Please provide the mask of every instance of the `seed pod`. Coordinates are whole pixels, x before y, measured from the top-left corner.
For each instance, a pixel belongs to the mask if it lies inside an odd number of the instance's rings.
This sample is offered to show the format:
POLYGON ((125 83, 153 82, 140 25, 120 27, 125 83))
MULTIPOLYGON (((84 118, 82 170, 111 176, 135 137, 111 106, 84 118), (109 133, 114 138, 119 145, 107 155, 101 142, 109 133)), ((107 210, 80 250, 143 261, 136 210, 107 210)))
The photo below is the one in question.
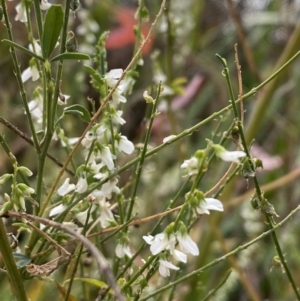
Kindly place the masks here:
POLYGON ((77 40, 73 31, 70 31, 67 33, 71 35, 70 39, 67 40, 66 45, 66 50, 69 52, 78 52, 78 45, 77 40))

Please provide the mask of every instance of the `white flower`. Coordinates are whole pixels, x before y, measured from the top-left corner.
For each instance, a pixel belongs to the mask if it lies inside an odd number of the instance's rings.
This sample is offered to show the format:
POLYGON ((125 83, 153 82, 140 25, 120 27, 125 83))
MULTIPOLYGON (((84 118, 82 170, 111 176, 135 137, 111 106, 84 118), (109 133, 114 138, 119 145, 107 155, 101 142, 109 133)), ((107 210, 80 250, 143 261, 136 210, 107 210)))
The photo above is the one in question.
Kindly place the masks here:
POLYGON ((76 188, 75 184, 70 184, 69 181, 70 183, 70 178, 66 178, 66 179, 63 184, 58 190, 57 193, 61 196, 63 196, 74 190, 76 188))
POLYGON ((96 139, 95 135, 90 131, 89 131, 82 140, 81 143, 85 148, 90 148, 90 146, 91 146, 94 139, 96 139))
POLYGON ((110 150, 108 146, 105 146, 100 149, 100 157, 102 161, 107 167, 110 170, 112 170, 114 167, 113 157, 110 150))
POLYGON ((113 215, 110 209, 109 210, 110 203, 105 201, 106 200, 102 200, 101 202, 100 200, 100 208, 101 206, 100 217, 99 216, 100 223, 102 228, 106 228, 110 226, 111 226, 112 223, 115 223, 115 220, 113 215))
POLYGON ((17 12, 17 14, 15 18, 16 21, 20 21, 21 22, 26 23, 27 21, 26 9, 24 4, 22 0, 15 8, 17 12))
POLYGON ((53 208, 51 210, 49 214, 50 217, 56 215, 57 215, 63 212, 67 207, 65 205, 61 204, 57 206, 56 206, 53 208))
POLYGON ((107 84, 110 88, 113 88, 116 84, 121 76, 123 72, 123 69, 112 69, 105 75, 105 79, 107 84))
POLYGON ((168 236, 167 233, 163 233, 165 232, 157 234, 155 237, 154 237, 150 235, 148 236, 143 236, 143 238, 146 242, 147 243, 151 245, 150 248, 150 250, 153 255, 156 255, 165 250, 170 250, 171 252, 174 251, 176 242, 176 239, 174 234, 172 234, 168 236))
POLYGON ((212 198, 205 198, 205 200, 204 201, 200 201, 199 205, 195 208, 195 211, 199 214, 210 214, 210 210, 220 211, 224 211, 224 209, 223 205, 219 200, 212 198))
POLYGON ((112 119, 114 123, 122 125, 127 122, 121 117, 123 113, 123 111, 119 110, 117 111, 112 114, 112 119))
POLYGON ((29 67, 23 71, 21 77, 22 77, 22 81, 23 83, 27 81, 28 79, 32 78, 32 81, 37 81, 35 80, 39 79, 39 72, 35 64, 34 63, 29 67))
POLYGON ((165 277, 170 276, 170 271, 168 270, 172 269, 175 270, 179 270, 179 267, 177 267, 171 263, 165 260, 160 259, 159 262, 159 272, 161 276, 165 277))
POLYGON ((195 256, 198 256, 199 254, 199 250, 197 245, 190 237, 187 233, 183 234, 182 233, 178 233, 177 238, 181 251, 187 254, 189 253, 195 256))
POLYGON ((48 10, 51 6, 53 4, 47 2, 49 1, 46 0, 41 0, 40 2, 40 6, 42 10, 48 10))
POLYGON ((188 160, 184 160, 184 161, 180 167, 180 168, 188 170, 187 171, 189 176, 196 175, 198 172, 199 165, 199 161, 196 157, 192 157, 192 158, 188 160))
POLYGON ((116 88, 115 92, 113 92, 112 96, 113 102, 116 106, 117 105, 120 103, 126 103, 127 101, 127 100, 122 94, 121 96, 121 92, 117 89, 116 88))
POLYGON ((33 44, 35 45, 29 44, 29 50, 41 56, 42 54, 42 50, 40 44, 35 40, 34 39, 33 44))
POLYGON ((115 142, 116 142, 116 148, 120 151, 122 151, 127 154, 131 154, 134 150, 135 149, 134 144, 130 141, 128 140, 126 136, 121 135, 121 136, 118 137, 115 142))
POLYGON ((239 163, 239 158, 245 157, 246 155, 247 154, 243 151, 228 151, 223 147, 219 145, 213 145, 214 150, 215 148, 216 155, 224 161, 231 162, 239 163))
POLYGON ((126 244, 118 243, 115 250, 117 257, 122 258, 126 255, 127 256, 130 258, 132 257, 132 254, 128 245, 126 244))
POLYGON ((87 191, 88 187, 88 185, 87 181, 85 177, 80 177, 76 185, 76 190, 74 191, 80 194, 81 194, 87 191))
POLYGON ((118 194, 120 193, 120 189, 117 187, 118 179, 116 178, 112 178, 114 179, 111 179, 107 182, 103 184, 101 188, 101 192, 103 193, 103 197, 107 198, 111 198, 111 196, 112 192, 116 192, 114 193, 118 194))
POLYGON ((171 254, 175 260, 179 260, 178 261, 186 263, 187 261, 187 255, 185 253, 181 252, 178 250, 174 249, 171 253, 171 254))
POLYGON ((28 106, 31 113, 32 118, 39 124, 41 124, 43 119, 43 107, 42 98, 40 94, 38 93, 33 100, 29 101, 28 106))

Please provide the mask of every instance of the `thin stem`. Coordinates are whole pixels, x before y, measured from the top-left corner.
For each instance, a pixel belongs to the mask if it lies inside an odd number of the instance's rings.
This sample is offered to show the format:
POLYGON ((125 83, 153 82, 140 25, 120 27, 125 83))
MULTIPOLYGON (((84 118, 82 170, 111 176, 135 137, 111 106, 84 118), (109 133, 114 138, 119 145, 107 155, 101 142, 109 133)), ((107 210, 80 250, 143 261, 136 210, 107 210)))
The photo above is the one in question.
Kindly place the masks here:
POLYGON ((3 220, 4 219, 0 218, 0 250, 10 281, 10 285, 13 293, 17 301, 28 301, 21 276, 18 269, 17 268, 14 257, 13 257, 11 248, 8 240, 6 231, 3 220))
MULTIPOLYGON (((153 23, 152 24, 147 36, 137 52, 136 53, 127 67, 122 74, 114 87, 110 91, 103 101, 99 109, 91 119, 89 124, 84 131, 66 160, 66 161, 55 180, 50 189, 47 198, 44 203, 40 211, 39 215, 42 216, 53 194, 58 183, 69 163, 82 141, 86 134, 90 129, 100 115, 110 99, 112 95, 116 90, 119 85, 125 76, 134 65, 137 60, 138 60, 143 49, 150 39, 153 31, 162 13, 165 8, 165 4, 166 0, 163 0, 161 6, 160 10, 157 15, 153 23)), ((54 94, 54 98, 55 96, 57 94, 54 94)))
MULTIPOLYGON (((17 217, 21 219, 31 220, 40 223, 57 229, 65 232, 73 236, 87 248, 94 257, 98 265, 100 272, 103 273, 106 278, 108 283, 113 290, 115 295, 116 300, 121 301, 125 301, 118 286, 116 282, 109 264, 102 254, 100 252, 87 238, 68 227, 60 223, 55 222, 52 220, 48 220, 48 219, 21 212, 9 211, 5 213, 5 216, 17 217)), ((0 248, 3 246, 0 244, 0 248)), ((1 218, 0 219, 2 222, 1 218)), ((0 229, 1 232, 1 227, 0 229)), ((1 222, 0 225, 1 226, 1 222)))
MULTIPOLYGON (((271 206, 268 202, 264 197, 262 192, 257 178, 254 173, 253 179, 258 200, 258 205, 264 214, 268 224, 269 228, 274 229, 272 218, 276 213, 270 210, 271 206)), ((299 301, 300 299, 300 295, 294 280, 287 265, 275 232, 272 232, 272 238, 279 257, 282 264, 296 296, 299 301)), ((247 156, 247 159, 251 168, 251 170, 255 171, 255 166, 252 159, 246 140, 242 124, 240 120, 236 103, 232 101, 233 110, 235 114, 235 117, 237 121, 237 124, 242 145, 247 156)), ((217 56, 221 61, 223 65, 224 69, 223 70, 227 83, 231 99, 233 100, 234 96, 230 78, 229 74, 229 70, 227 66, 226 60, 217 55, 217 56)))
POLYGON ((158 101, 160 96, 161 90, 161 83, 159 83, 157 90, 157 95, 154 101, 154 103, 152 109, 150 121, 147 131, 142 151, 140 157, 139 163, 136 171, 136 175, 135 180, 136 178, 135 184, 131 198, 129 208, 127 214, 126 220, 129 220, 131 216, 137 192, 137 190, 139 183, 142 171, 143 165, 146 155, 147 151, 147 147, 149 143, 152 128, 153 122, 156 116, 157 112, 158 101))
MULTIPOLYGON (((29 109, 27 95, 25 91, 24 85, 22 81, 21 73, 17 56, 14 47, 10 47, 10 50, 13 63, 14 67, 15 74, 20 91, 21 96, 25 110, 31 133, 33 137, 33 142, 37 153, 39 154, 40 150, 38 139, 36 134, 34 125, 32 119, 31 113, 29 109)), ((3 11, 5 23, 7 30, 9 40, 13 42, 14 41, 12 33, 11 24, 10 24, 6 8, 5 0, 1 0, 3 11)))

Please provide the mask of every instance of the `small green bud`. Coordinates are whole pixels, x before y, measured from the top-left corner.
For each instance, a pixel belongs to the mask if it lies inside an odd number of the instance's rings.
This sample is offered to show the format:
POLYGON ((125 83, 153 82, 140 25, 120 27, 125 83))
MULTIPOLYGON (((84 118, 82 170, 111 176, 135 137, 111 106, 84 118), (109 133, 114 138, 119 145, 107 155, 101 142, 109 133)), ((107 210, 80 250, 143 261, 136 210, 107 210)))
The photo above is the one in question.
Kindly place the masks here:
POLYGON ((34 192, 36 191, 32 188, 23 183, 19 183, 18 185, 17 183, 17 187, 18 193, 25 195, 28 195, 36 193, 34 192))
POLYGON ((252 165, 250 161, 251 160, 253 159, 246 159, 243 163, 243 167, 241 171, 242 176, 246 178, 247 180, 250 177, 254 177, 255 175, 255 169, 253 169, 253 167, 254 163, 252 161, 252 165))
POLYGON ((194 155, 194 157, 196 157, 199 161, 203 159, 205 155, 205 151, 203 150, 197 150, 194 155))
POLYGON ((26 176, 29 177, 33 175, 32 171, 28 169, 28 168, 24 166, 20 166, 19 168, 18 166, 18 171, 19 171, 26 176))
POLYGON ((5 202, 2 206, 0 210, 0 216, 4 215, 6 212, 14 208, 13 207, 13 206, 11 202, 9 201, 10 202, 5 202))
POLYGON ((146 103, 154 104, 153 103, 155 102, 153 98, 149 95, 147 91, 144 91, 143 96, 143 97, 146 101, 146 103))
POLYGON ((9 179, 14 175, 10 174, 5 174, 1 176, 0 179, 0 185, 2 185, 6 183, 8 179, 9 179))
POLYGON ((263 170, 263 164, 262 160, 255 158, 253 158, 253 163, 254 163, 256 168, 262 168, 263 170))

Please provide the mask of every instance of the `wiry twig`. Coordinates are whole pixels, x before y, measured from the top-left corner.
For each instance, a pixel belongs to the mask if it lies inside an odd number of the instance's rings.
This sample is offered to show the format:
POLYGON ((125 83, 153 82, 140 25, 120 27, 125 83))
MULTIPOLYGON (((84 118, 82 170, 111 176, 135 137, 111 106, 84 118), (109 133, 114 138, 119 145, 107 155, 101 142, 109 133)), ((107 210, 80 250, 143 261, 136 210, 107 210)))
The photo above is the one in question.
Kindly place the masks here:
MULTIPOLYGON (((27 142, 29 144, 32 146, 34 146, 34 144, 31 138, 30 138, 24 133, 15 126, 8 121, 2 117, 0 117, 0 123, 1 123, 16 134, 17 135, 27 142)), ((59 167, 63 167, 63 164, 60 162, 54 157, 51 154, 47 153, 47 157, 57 164, 59 167)), ((74 176, 74 172, 66 168, 66 171, 72 175, 74 176)))
POLYGON ((32 215, 27 213, 11 211, 6 211, 5 216, 15 217, 28 220, 34 221, 63 231, 69 234, 74 237, 84 245, 90 252, 97 262, 99 269, 103 274, 107 280, 109 286, 113 289, 116 300, 124 301, 124 298, 116 281, 109 264, 107 261, 97 248, 85 237, 71 229, 61 224, 54 221, 32 215))
POLYGON ((70 153, 54 182, 42 207, 39 213, 40 217, 46 208, 52 196, 59 181, 72 158, 84 137, 94 124, 102 112, 108 102, 125 76, 130 70, 134 66, 135 62, 139 59, 142 51, 145 46, 150 40, 153 31, 157 23, 165 8, 166 0, 163 0, 159 11, 154 21, 151 25, 150 29, 147 36, 134 56, 129 64, 120 77, 115 85, 104 99, 100 107, 91 119, 90 122, 79 139, 70 153))

